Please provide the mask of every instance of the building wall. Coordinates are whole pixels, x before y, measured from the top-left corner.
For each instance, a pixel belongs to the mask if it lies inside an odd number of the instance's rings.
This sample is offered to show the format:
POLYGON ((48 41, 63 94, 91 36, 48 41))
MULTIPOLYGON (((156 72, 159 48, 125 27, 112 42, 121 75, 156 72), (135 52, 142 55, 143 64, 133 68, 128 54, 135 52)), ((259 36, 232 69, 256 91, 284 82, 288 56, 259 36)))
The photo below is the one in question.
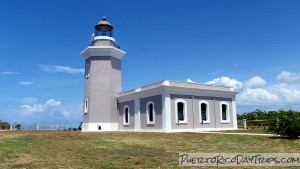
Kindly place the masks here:
POLYGON ((216 118, 217 124, 216 122, 217 128, 232 128, 233 126, 233 118, 232 114, 233 116, 232 105, 232 100, 229 98, 216 98, 216 118), (221 102, 224 101, 229 104, 229 111, 230 123, 221 123, 221 117, 220 106, 220 102, 221 102))
POLYGON ((192 96, 186 95, 178 95, 172 94, 170 95, 171 101, 171 129, 194 129, 193 122, 192 122, 194 118, 192 106, 192 96), (187 112, 187 123, 178 123, 177 118, 176 120, 176 115, 175 102, 180 99, 185 101, 187 105, 186 104, 187 112))
POLYGON ((208 97, 202 96, 179 95, 172 94, 171 95, 171 128, 174 129, 205 129, 232 128, 233 126, 232 106, 232 102, 231 98, 208 97), (187 123, 185 123, 177 122, 176 115, 176 100, 182 100, 186 102, 187 114, 187 123), (200 106, 199 101, 204 101, 208 102, 209 106, 210 122, 208 123, 202 123, 200 120, 200 106), (229 115, 230 123, 221 123, 221 117, 220 104, 221 102, 225 102, 229 105, 228 110, 229 115))
POLYGON ((113 46, 116 44, 112 41, 110 40, 106 40, 102 39, 100 40, 98 40, 94 42, 94 46, 113 46))
POLYGON ((101 57, 94 56, 86 59, 86 64, 89 63, 90 65, 89 77, 85 78, 84 85, 84 99, 88 98, 88 113, 83 115, 83 123, 117 123, 117 101, 116 97, 119 92, 121 92, 121 60, 109 56, 105 57, 101 56, 101 57))
POLYGON ((140 101, 140 115, 141 125, 141 129, 162 129, 162 95, 157 95, 148 97, 144 98, 141 98, 140 101), (147 113, 146 111, 147 107, 147 103, 150 102, 151 100, 154 104, 155 120, 154 119, 155 123, 153 124, 147 124, 147 113))
MULTIPOLYGON (((221 97, 203 96, 197 96, 177 94, 170 94, 170 111, 171 130, 182 130, 180 129, 190 130, 194 129, 199 130, 205 130, 224 129, 228 128, 229 129, 234 128, 233 121, 234 123, 233 117, 232 98, 221 97), (176 101, 184 101, 186 104, 187 114, 187 123, 178 122, 176 116, 176 101), (209 108, 209 122, 204 122, 200 120, 200 102, 204 101, 208 104, 209 108), (220 105, 221 101, 227 103, 230 122, 228 123, 221 123, 221 112, 220 105)), ((134 98, 131 98, 132 100, 119 103, 119 128, 122 130, 130 130, 139 129, 139 125, 135 126, 135 114, 134 110, 137 109, 133 106, 138 106, 140 115, 140 130, 163 130, 163 106, 164 108, 162 94, 156 94, 158 95, 144 97, 140 95, 135 97, 141 97, 137 103, 141 105, 135 105, 134 98), (155 113, 155 124, 147 124, 147 105, 151 100, 154 104, 155 113), (130 126, 123 126, 123 109, 125 105, 128 105, 130 109, 130 126)))
POLYGON ((194 124, 195 128, 216 128, 215 107, 216 105, 214 103, 214 97, 196 96, 194 98, 194 111, 195 109, 194 116, 194 124), (200 102, 202 101, 206 101, 209 105, 209 112, 208 112, 210 117, 210 121, 209 123, 205 123, 201 121, 200 120, 200 102))
POLYGON ((118 107, 119 111, 118 117, 119 129, 122 130, 131 130, 135 129, 135 116, 134 118, 135 111, 134 113, 135 107, 134 100, 130 100, 132 101, 128 101, 120 103, 119 103, 118 107), (125 106, 128 106, 129 108, 129 115, 130 113, 129 121, 129 125, 124 125, 123 122, 124 117, 123 114, 124 112, 123 111, 125 106))

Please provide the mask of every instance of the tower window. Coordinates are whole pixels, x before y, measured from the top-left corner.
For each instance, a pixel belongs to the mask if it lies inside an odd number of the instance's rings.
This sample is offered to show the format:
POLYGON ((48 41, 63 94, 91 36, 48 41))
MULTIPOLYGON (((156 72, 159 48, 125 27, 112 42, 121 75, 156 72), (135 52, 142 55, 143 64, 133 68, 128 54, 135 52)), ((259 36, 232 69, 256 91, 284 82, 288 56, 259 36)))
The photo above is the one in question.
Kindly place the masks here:
POLYGON ((86 98, 84 102, 84 113, 87 114, 88 112, 88 107, 89 109, 88 104, 88 99, 86 98))
POLYGON ((129 106, 125 106, 123 109, 123 124, 125 125, 129 125, 129 116, 130 118, 129 110, 129 106))
POLYGON ((199 117, 200 123, 210 123, 210 119, 209 108, 209 103, 207 101, 203 100, 199 102, 199 117))
POLYGON ((176 123, 187 123, 187 105, 186 101, 182 100, 183 99, 179 99, 175 101, 176 119, 176 123))
POLYGON ((85 78, 88 78, 89 77, 90 69, 90 63, 86 63, 85 72, 85 78))
POLYGON ((229 105, 228 103, 223 101, 223 102, 220 103, 220 109, 221 123, 229 123, 230 121, 229 105))
POLYGON ((154 124, 155 122, 155 114, 154 103, 151 101, 147 103, 146 111, 147 113, 147 124, 154 124))

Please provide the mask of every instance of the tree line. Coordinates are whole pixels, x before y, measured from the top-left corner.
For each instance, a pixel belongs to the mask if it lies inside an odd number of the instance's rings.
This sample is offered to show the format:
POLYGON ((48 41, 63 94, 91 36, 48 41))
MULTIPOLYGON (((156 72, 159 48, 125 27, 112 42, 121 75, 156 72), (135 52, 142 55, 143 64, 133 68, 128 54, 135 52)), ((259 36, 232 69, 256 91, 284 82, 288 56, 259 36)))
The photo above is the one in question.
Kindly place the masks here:
POLYGON ((281 110, 277 111, 267 111, 269 112, 258 110, 260 109, 256 109, 255 111, 250 112, 239 115, 237 115, 237 119, 240 120, 246 119, 249 120, 267 120, 269 124, 268 132, 269 131, 273 133, 276 134, 283 136, 287 136, 291 138, 298 138, 299 135, 300 137, 300 112, 291 110, 285 111, 281 110))

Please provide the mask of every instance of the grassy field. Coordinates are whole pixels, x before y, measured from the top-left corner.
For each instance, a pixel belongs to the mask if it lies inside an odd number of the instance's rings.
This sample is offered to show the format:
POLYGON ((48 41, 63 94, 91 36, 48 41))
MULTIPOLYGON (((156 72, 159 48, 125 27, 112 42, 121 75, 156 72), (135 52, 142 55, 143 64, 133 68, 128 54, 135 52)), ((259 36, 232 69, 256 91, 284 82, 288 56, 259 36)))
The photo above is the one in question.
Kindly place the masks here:
POLYGON ((268 133, 267 128, 250 128, 248 129, 243 129, 235 130, 231 130, 215 131, 212 132, 219 132, 234 133, 253 133, 268 134, 273 134, 269 132, 268 133))
POLYGON ((178 168, 178 152, 184 152, 229 153, 296 153, 300 152, 300 139, 294 140, 261 136, 209 134, 195 133, 171 133, 113 132, 91 133, 84 133, 77 131, 5 131, 0 133, 0 168, 178 168))

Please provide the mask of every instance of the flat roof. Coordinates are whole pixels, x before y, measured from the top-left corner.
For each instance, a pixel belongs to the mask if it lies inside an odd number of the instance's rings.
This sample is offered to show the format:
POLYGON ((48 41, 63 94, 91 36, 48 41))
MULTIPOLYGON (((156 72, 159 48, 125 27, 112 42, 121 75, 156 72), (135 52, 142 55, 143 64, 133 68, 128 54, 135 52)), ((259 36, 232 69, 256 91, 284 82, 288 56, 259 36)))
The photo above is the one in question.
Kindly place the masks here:
POLYGON ((233 93, 237 94, 239 92, 235 92, 233 88, 234 87, 220 86, 214 85, 202 84, 191 82, 184 82, 168 80, 163 80, 165 81, 161 81, 147 85, 137 88, 136 88, 119 93, 119 96, 124 96, 133 94, 139 92, 141 92, 153 89, 160 87, 176 87, 176 88, 200 90, 213 91, 226 92, 233 93))

